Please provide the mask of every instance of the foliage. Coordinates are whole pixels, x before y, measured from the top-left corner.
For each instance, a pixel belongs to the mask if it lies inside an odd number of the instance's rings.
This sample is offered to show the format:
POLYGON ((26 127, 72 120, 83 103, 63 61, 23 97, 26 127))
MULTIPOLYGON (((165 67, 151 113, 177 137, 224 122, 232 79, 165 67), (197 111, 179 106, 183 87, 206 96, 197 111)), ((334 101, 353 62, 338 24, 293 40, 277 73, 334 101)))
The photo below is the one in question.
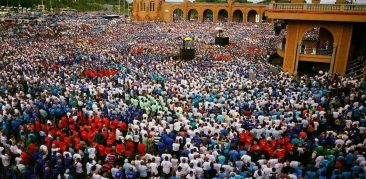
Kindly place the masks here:
POLYGON ((195 0, 195 2, 199 2, 214 3, 227 3, 227 0, 195 0))
MULTIPOLYGON (((119 0, 0 0, 0 6, 16 6, 21 5, 19 6, 30 8, 34 8, 38 5, 43 3, 46 7, 46 9, 50 9, 52 7, 53 9, 64 8, 71 7, 69 8, 75 9, 79 11, 99 11, 103 9, 102 5, 105 4, 117 5, 119 4, 119 0)), ((125 0, 121 0, 120 4, 123 4, 125 0)))

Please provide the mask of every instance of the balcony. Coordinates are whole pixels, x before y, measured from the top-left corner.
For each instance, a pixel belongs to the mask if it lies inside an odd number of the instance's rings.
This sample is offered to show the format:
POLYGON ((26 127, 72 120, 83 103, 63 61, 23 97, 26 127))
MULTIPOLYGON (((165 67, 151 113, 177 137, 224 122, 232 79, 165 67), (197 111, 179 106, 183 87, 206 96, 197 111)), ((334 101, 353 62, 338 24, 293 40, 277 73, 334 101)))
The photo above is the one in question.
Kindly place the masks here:
POLYGON ((271 19, 298 20, 306 20, 327 21, 350 22, 366 22, 366 4, 318 4, 296 3, 274 3, 270 4, 266 13, 266 16, 271 19))
POLYGON ((326 63, 331 63, 331 56, 327 55, 310 54, 300 54, 299 57, 299 61, 315 62, 326 63))
POLYGON ((366 5, 364 4, 315 4, 297 3, 276 3, 270 5, 270 9, 279 10, 295 10, 314 11, 330 11, 341 12, 339 11, 348 12, 366 12, 366 5))

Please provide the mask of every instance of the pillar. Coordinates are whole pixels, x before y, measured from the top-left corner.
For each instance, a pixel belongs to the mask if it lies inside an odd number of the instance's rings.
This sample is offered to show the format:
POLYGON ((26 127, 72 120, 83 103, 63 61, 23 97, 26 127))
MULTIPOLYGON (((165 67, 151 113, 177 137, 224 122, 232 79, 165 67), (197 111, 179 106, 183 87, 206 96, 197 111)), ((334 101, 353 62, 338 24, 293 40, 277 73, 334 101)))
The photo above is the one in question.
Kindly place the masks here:
POLYGON ((298 42, 296 51, 295 64, 294 74, 297 74, 298 69, 299 57, 299 56, 301 52, 301 44, 303 43, 299 42, 298 42))
POLYGON ((229 10, 228 11, 228 19, 227 20, 228 22, 232 22, 233 20, 233 13, 231 9, 229 10))
POLYGON ((212 13, 213 11, 213 22, 217 22, 218 20, 218 13, 215 9, 215 12, 213 9, 212 13))
POLYGON ((301 39, 299 38, 300 24, 293 22, 290 21, 288 24, 288 29, 286 39, 284 58, 283 65, 283 70, 289 73, 290 74, 294 74, 295 70, 295 66, 297 66, 296 62, 296 58, 297 52, 298 51, 297 46, 299 41, 302 41, 302 37, 301 39))
POLYGON ((244 11, 243 14, 243 23, 247 23, 247 15, 244 11))
POLYGON ((344 24, 338 26, 337 31, 338 32, 335 38, 335 43, 337 44, 337 48, 335 56, 333 71, 333 73, 338 73, 336 74, 344 75, 346 71, 346 67, 348 62, 351 43, 352 33, 353 29, 353 25, 344 23, 344 24))
POLYGON ((337 45, 335 42, 333 45, 333 48, 331 60, 329 72, 330 75, 331 73, 332 75, 334 66, 335 58, 337 49, 337 45))

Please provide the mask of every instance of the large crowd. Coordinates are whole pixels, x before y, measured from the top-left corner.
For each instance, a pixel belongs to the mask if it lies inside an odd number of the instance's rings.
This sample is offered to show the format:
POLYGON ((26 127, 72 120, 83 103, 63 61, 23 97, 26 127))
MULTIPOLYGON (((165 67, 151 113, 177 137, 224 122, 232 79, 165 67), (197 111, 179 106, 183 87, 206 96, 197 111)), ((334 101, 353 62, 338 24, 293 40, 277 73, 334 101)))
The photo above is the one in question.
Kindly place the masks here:
POLYGON ((267 60, 275 51, 275 47, 283 38, 275 35, 271 24, 207 23, 181 22, 174 23, 152 22, 126 22, 120 19, 108 20, 85 16, 55 16, 45 24, 22 26, 1 26, 0 31, 0 159, 0 178, 90 178, 94 179, 115 178, 126 178, 130 179, 145 178, 187 179, 202 178, 232 179, 251 178, 265 179, 272 178, 321 178, 365 178, 366 168, 365 151, 366 147, 365 86, 364 81, 321 72, 312 76, 293 76, 283 72, 274 72, 267 60), (197 56, 192 62, 179 60, 179 50, 185 37, 193 37, 197 56), (217 25, 223 27, 230 38, 230 45, 224 47, 213 45, 217 25))

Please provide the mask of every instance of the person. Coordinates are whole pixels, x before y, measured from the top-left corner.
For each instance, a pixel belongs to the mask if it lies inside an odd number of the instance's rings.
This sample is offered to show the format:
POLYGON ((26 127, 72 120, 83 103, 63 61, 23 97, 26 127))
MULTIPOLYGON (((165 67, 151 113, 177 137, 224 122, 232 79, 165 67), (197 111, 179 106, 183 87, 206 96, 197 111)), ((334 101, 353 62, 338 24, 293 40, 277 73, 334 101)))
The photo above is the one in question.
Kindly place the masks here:
POLYGON ((196 177, 193 171, 190 171, 188 175, 185 177, 188 179, 196 179, 196 177))
POLYGON ((79 157, 76 161, 75 166, 75 170, 76 174, 75 178, 81 178, 85 177, 83 175, 84 172, 83 171, 83 166, 81 162, 81 160, 79 157))
POLYGON ((162 171, 166 178, 167 176, 168 178, 169 173, 170 175, 172 164, 169 160, 169 157, 167 156, 165 156, 164 161, 161 162, 162 170, 162 171))

